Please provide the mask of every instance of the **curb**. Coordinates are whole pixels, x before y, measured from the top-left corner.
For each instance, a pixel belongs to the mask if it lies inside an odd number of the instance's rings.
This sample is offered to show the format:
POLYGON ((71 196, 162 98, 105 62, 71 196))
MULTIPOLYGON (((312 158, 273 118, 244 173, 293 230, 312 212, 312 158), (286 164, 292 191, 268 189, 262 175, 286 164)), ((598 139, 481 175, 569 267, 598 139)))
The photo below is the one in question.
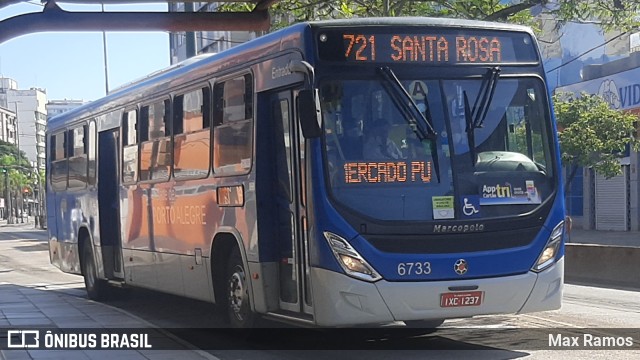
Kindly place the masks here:
POLYGON ((636 274, 640 274, 640 262, 636 259, 640 259, 640 247, 620 246, 570 243, 565 245, 565 281, 571 283, 580 283, 609 288, 614 287, 619 287, 637 290, 640 290, 640 277, 636 274))

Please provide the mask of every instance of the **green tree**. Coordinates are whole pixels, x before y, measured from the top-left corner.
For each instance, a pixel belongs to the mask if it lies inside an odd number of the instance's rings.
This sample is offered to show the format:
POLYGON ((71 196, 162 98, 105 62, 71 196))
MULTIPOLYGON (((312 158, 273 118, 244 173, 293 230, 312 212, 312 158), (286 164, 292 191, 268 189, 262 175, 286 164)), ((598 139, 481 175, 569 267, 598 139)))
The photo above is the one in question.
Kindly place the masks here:
POLYGON ((8 194, 5 193, 6 189, 5 176, 9 176, 12 170, 16 164, 16 159, 11 154, 7 153, 2 154, 2 145, 0 145, 0 167, 2 170, 2 179, 0 179, 0 189, 3 198, 8 194))
POLYGON ((2 170, 2 177, 0 180, 0 196, 4 197, 5 201, 9 202, 7 196, 11 197, 12 214, 15 216, 19 208, 24 204, 23 191, 26 188, 33 190, 31 175, 32 170, 28 159, 25 152, 19 151, 15 145, 0 140, 0 167, 2 170))
POLYGON ((13 160, 12 165, 20 165, 26 169, 30 169, 31 167, 27 156, 24 151, 19 151, 16 145, 0 140, 0 158, 6 155, 13 157, 14 161, 13 160), (17 160, 19 158, 20 160, 19 164, 17 160))
POLYGON ((636 138, 632 136, 635 130, 635 123, 637 119, 635 115, 615 110, 600 96, 583 93, 577 98, 565 93, 554 94, 555 113, 558 125, 558 132, 563 162, 571 168, 566 180, 567 188, 572 181, 578 167, 591 167, 607 179, 620 174, 621 170, 619 159, 624 156, 625 149, 629 145, 632 149, 637 150, 640 143, 636 138))
MULTIPOLYGON (((271 8, 274 29, 280 28, 295 22, 336 18, 385 16, 424 16, 447 17, 516 23, 528 25, 534 27, 535 23, 530 10, 535 8, 554 15, 556 19, 562 23, 567 21, 597 23, 607 30, 629 30, 640 25, 636 15, 640 9, 640 0, 597 0, 515 0, 511 1, 495 0, 289 0, 276 2, 271 8)), ((220 11, 243 11, 252 10, 253 4, 232 2, 223 5, 220 11)))

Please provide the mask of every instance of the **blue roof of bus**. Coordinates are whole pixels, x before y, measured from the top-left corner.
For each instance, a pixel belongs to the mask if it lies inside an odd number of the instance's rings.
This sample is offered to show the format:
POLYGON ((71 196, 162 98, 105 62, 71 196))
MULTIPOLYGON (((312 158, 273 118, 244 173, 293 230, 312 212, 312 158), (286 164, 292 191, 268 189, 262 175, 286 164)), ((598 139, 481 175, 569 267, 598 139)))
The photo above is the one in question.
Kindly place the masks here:
POLYGON ((68 119, 76 119, 89 116, 103 112, 110 103, 124 97, 129 93, 153 86, 206 64, 212 63, 229 57, 239 55, 252 48, 278 42, 289 34, 302 34, 305 29, 327 27, 352 26, 394 26, 422 26, 445 27, 475 27, 499 30, 527 32, 533 35, 531 29, 525 26, 481 21, 443 18, 415 17, 396 17, 392 18, 363 18, 302 22, 252 40, 216 54, 203 54, 196 57, 187 59, 127 84, 121 86, 113 90, 106 96, 54 117, 48 121, 47 132, 60 129, 67 125, 68 119))

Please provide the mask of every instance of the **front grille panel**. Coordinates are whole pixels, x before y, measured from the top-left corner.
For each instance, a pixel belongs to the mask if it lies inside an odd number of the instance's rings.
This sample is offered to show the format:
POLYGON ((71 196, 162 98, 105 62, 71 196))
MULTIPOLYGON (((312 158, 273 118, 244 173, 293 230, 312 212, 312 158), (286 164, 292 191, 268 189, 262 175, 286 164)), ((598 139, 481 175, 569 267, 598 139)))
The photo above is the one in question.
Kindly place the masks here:
POLYGON ((506 249, 527 246, 532 242, 542 227, 534 227, 515 230, 471 233, 460 234, 396 235, 391 234, 379 235, 366 234, 362 236, 378 250, 390 253, 423 253, 428 254, 474 252, 506 249))

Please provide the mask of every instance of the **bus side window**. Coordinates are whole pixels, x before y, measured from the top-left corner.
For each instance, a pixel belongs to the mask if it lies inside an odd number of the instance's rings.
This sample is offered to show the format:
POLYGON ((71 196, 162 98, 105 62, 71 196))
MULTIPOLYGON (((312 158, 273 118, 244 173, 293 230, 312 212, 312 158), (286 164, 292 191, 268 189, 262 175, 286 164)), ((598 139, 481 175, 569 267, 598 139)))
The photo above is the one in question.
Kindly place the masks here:
POLYGON ((123 152, 122 179, 123 183, 127 184, 136 183, 138 176, 138 143, 137 128, 138 130, 137 121, 137 110, 132 110, 123 114, 123 152))
POLYGON ((61 132, 56 134, 52 134, 50 137, 49 146, 51 165, 51 170, 50 180, 52 188, 57 191, 65 190, 67 186, 67 173, 68 169, 67 150, 66 142, 67 138, 67 132, 61 132))
POLYGON ((70 148, 69 149, 70 156, 68 162, 68 174, 69 172, 68 186, 70 189, 75 188, 84 188, 87 184, 87 173, 88 169, 87 164, 87 140, 86 136, 87 129, 87 125, 83 125, 72 129, 68 131, 68 136, 70 148))
POLYGON ((207 87, 174 97, 174 116, 173 123, 174 145, 174 177, 178 179, 206 177, 209 173, 210 155, 210 91, 207 87))
POLYGON ((248 173, 251 167, 252 150, 253 98, 253 84, 251 74, 243 75, 215 85, 214 92, 215 109, 214 118, 213 165, 215 174, 222 175, 234 175, 248 173))
POLYGON ((169 100, 162 100, 141 108, 140 122, 142 138, 141 137, 140 164, 140 180, 168 180, 170 172, 171 158, 170 144, 171 144, 169 125, 170 125, 169 117, 170 115, 169 100))

